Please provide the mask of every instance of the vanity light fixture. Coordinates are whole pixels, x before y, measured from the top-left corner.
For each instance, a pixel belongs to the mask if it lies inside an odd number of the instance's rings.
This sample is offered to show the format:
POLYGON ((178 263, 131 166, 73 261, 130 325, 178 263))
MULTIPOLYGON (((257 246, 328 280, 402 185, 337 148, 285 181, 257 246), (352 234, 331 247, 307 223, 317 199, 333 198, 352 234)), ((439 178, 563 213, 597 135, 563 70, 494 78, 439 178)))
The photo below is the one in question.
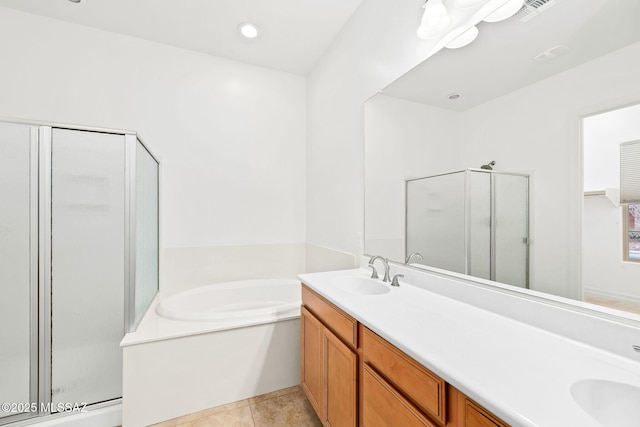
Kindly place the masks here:
POLYGON ((445 47, 451 49, 455 49, 460 48, 466 46, 472 42, 477 38, 479 31, 477 27, 473 26, 464 32, 459 36, 446 45, 445 47))
MULTIPOLYGON (((473 14, 482 13, 484 22, 498 22, 517 14, 524 6, 526 0, 449 0, 449 6, 454 8, 452 14, 458 18, 473 14), (487 7, 492 7, 501 3, 499 7, 490 12, 486 11, 487 7)), ((461 31, 461 24, 452 25, 452 18, 441 0, 426 0, 423 5, 424 10, 418 31, 418 37, 424 40, 448 37, 455 31, 461 31)), ((466 46, 478 37, 478 28, 474 25, 444 46, 450 49, 455 49, 466 46)), ((464 18, 459 22, 464 23, 464 18)))
POLYGON ((485 2, 485 0, 456 0, 455 3, 457 7, 464 8, 472 7, 480 5, 480 4, 485 2))
POLYGON ((525 0, 510 0, 483 19, 486 22, 491 22, 489 23, 498 22, 507 19, 514 15, 523 7, 525 0))
POLYGON ((452 21, 446 8, 443 4, 443 0, 426 0, 423 6, 424 11, 419 28, 418 26, 417 34, 420 39, 432 39, 437 37, 443 33, 450 25, 452 21))
POLYGON ((243 23, 238 26, 238 28, 239 32, 245 37, 247 38, 252 39, 257 37, 259 32, 257 27, 254 25, 250 23, 243 23))
MULTIPOLYGON (((442 0, 426 0, 423 5, 424 11, 417 32, 418 37, 422 39, 433 39, 449 37, 456 31, 460 31, 465 20, 464 15, 474 15, 479 13, 483 14, 479 18, 487 22, 496 22, 504 20, 518 13, 524 6, 526 0, 448 0, 448 5, 453 8, 453 16, 461 22, 452 26, 452 19, 442 0), (497 9, 491 10, 497 4, 501 4, 497 9)), ((461 33, 458 37, 446 44, 447 48, 453 49, 463 47, 474 41, 478 35, 478 28, 474 26, 461 33)))

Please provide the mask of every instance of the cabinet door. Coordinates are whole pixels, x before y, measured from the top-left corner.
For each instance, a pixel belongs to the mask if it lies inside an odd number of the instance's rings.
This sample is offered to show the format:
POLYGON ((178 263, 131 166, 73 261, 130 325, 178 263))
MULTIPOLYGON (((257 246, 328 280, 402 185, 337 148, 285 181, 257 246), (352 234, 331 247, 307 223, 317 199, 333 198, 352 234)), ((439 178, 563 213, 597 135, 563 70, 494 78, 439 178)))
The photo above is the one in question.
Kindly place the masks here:
POLYGON ((323 396, 324 398, 323 373, 324 366, 323 357, 323 325, 303 306, 301 309, 300 328, 301 336, 300 340, 301 352, 300 362, 301 372, 301 385, 309 401, 320 419, 324 420, 324 415, 323 396))
POLYGON ((507 425, 483 408, 468 399, 465 399, 464 408, 465 408, 464 427, 507 427, 507 425))
POLYGON ((363 403, 362 424, 365 427, 390 427, 394 426, 411 427, 437 427, 436 424, 427 419, 424 415, 401 395, 389 384, 372 369, 366 362, 363 367, 362 392, 363 403))
POLYGON ((326 404, 324 425, 334 427, 356 427, 357 417, 357 354, 325 328, 323 333, 324 341, 326 404))

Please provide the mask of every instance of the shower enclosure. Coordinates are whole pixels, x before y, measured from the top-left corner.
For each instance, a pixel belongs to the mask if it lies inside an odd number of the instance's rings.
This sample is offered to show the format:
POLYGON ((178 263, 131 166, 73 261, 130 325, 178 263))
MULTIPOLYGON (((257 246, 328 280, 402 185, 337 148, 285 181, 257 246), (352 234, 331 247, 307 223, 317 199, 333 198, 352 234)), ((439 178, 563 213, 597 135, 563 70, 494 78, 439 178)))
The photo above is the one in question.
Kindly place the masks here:
POLYGON ((125 333, 135 329, 158 289, 158 162, 135 133, 91 128, 0 121, 0 288, 3 294, 0 303, 0 394, 0 424, 69 411, 89 410, 97 404, 117 403, 122 394, 122 354, 119 344, 125 333))
POLYGON ((418 263, 522 287, 529 287, 529 176, 524 174, 490 171, 482 169, 467 169, 445 174, 406 180, 406 233, 405 246, 406 254, 417 252, 424 258, 418 263))

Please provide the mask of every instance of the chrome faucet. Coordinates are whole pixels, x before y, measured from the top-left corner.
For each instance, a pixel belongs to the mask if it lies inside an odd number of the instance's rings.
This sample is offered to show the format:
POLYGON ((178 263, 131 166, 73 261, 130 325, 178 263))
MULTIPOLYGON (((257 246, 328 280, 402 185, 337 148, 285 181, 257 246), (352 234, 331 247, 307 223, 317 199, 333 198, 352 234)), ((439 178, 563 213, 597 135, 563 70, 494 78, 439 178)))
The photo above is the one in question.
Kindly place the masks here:
POLYGON ((372 266, 373 270, 374 270, 375 274, 372 274, 372 278, 374 278, 374 275, 377 277, 377 271, 376 271, 374 266, 373 265, 376 260, 381 260, 385 269, 384 278, 383 277, 383 282, 389 282, 391 281, 389 275, 389 267, 388 260, 385 258, 381 256, 374 256, 369 260, 369 265, 372 266))
POLYGON ((402 274, 398 274, 394 276, 392 280, 391 286, 397 287, 401 286, 399 284, 398 278, 404 278, 404 275, 402 274))
POLYGON ((411 262, 414 257, 415 257, 421 260, 423 260, 423 256, 418 252, 413 252, 406 258, 405 263, 406 264, 412 263, 411 262))
POLYGON ((369 264, 368 266, 372 269, 371 278, 374 279, 378 279, 379 277, 377 273, 377 271, 374 265, 370 263, 369 264))

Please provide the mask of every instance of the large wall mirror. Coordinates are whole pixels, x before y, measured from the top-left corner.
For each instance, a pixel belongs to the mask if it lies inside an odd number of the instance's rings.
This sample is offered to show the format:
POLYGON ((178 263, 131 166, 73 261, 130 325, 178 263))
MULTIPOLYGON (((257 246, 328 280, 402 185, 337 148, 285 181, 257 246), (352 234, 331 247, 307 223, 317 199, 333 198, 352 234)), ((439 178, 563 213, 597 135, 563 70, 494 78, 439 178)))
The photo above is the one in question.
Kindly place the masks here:
MULTIPOLYGON (((640 2, 636 0, 550 0, 538 13, 520 14, 497 24, 480 23, 480 35, 472 44, 460 49, 443 49, 381 91, 365 103, 365 254, 384 256, 396 262, 404 262, 416 241, 432 252, 444 251, 447 242, 413 233, 412 219, 408 204, 420 205, 408 199, 407 181, 478 168, 495 160, 492 173, 523 175, 528 179, 526 199, 517 204, 519 211, 527 210, 527 233, 503 250, 505 254, 526 253, 526 280, 516 282, 507 275, 493 279, 513 286, 513 292, 527 287, 538 295, 554 295, 608 306, 604 311, 637 320, 640 313, 640 231, 640 207, 621 205, 616 200, 620 173, 619 154, 622 143, 640 139, 640 30, 640 2)), ((442 204, 446 198, 462 197, 463 184, 445 189, 436 185, 442 196, 428 195, 442 204)), ((452 240, 464 231, 466 219, 452 215, 446 217, 452 240)), ((411 264, 429 266, 428 260, 411 264)), ((424 211, 439 209, 431 204, 424 211)), ((509 202, 521 196, 507 196, 509 202)))

